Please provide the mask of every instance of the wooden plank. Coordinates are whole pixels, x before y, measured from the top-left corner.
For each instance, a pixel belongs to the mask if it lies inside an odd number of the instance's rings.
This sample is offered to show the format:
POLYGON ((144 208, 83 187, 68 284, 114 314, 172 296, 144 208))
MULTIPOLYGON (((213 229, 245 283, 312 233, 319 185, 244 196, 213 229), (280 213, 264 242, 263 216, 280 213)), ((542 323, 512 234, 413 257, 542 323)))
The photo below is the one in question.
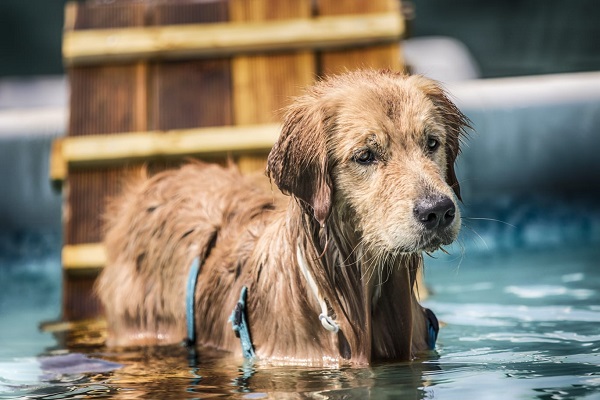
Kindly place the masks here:
POLYGON ((227 0, 163 0, 159 1, 155 1, 152 10, 149 14, 150 18, 148 25, 158 26, 171 25, 209 24, 210 23, 224 22, 228 21, 228 9, 227 0))
MULTIPOLYGON (((62 334, 71 334, 74 332, 79 332, 94 331, 101 332, 106 331, 107 324, 105 318, 95 318, 93 319, 88 319, 72 322, 74 321, 45 321, 40 324, 40 330, 45 333, 62 334)), ((85 344, 89 344, 88 337, 83 337, 85 344)), ((103 342, 99 344, 104 344, 103 342)))
POLYGON ((318 15, 323 16, 331 16, 378 13, 388 13, 396 16, 400 20, 396 22, 400 27, 400 33, 392 43, 362 46, 357 42, 357 48, 324 51, 320 55, 320 75, 328 75, 342 73, 348 70, 363 68, 401 70, 403 65, 399 42, 405 28, 403 18, 401 17, 400 2, 395 0, 318 0, 318 15))
MULTIPOLYGON (((146 120, 146 112, 145 65, 139 63, 114 66, 71 68, 69 72, 71 93, 70 104, 69 136, 95 135, 105 133, 147 129, 146 120)), ((117 190, 117 185, 110 182, 121 179, 119 171, 75 171, 69 176, 68 189, 65 196, 64 219, 65 228, 64 241, 68 244, 98 240, 101 231, 104 196, 114 195, 117 190)), ((93 2, 80 3, 69 6, 66 13, 65 28, 67 32, 71 29, 84 30, 107 26, 114 28, 143 25, 145 18, 145 5, 131 1, 122 1, 106 6, 93 2)))
POLYGON ((63 305, 62 320, 67 321, 74 321, 89 318, 92 316, 99 316, 101 313, 101 305, 94 291, 95 275, 91 274, 68 274, 64 273, 63 294, 63 305))
POLYGON ((50 179, 53 184, 56 188, 60 188, 61 181, 65 179, 67 175, 68 168, 67 163, 62 154, 62 139, 55 139, 52 143, 50 152, 49 165, 49 171, 50 179))
MULTIPOLYGON (((151 64, 151 99, 150 125, 152 130, 168 130, 227 125, 232 125, 231 67, 229 59, 203 59, 201 60, 159 60, 151 64)), ((151 24, 156 26, 167 25, 179 27, 194 23, 204 26, 215 23, 228 21, 228 5, 226 1, 192 2, 177 2, 159 3, 153 8, 151 24)))
POLYGON ((228 125, 232 124, 231 69, 229 60, 198 60, 154 63, 151 68, 152 111, 149 116, 151 129, 156 130, 167 130, 228 125))
POLYGON ((274 122, 279 120, 281 109, 286 106, 292 97, 298 95, 302 89, 312 83, 315 76, 315 60, 313 54, 308 52, 301 52, 294 54, 283 54, 267 56, 242 56, 233 58, 234 100, 234 118, 236 124, 257 124, 274 122))
MULTIPOLYGON (((69 69, 71 95, 70 103, 69 138, 110 133, 147 130, 147 103, 146 66, 143 62, 95 67, 74 67, 69 69)), ((120 168, 108 168, 100 170, 85 169, 69 171, 65 184, 63 214, 64 230, 63 238, 65 245, 74 245, 82 243, 97 242, 101 240, 105 200, 106 196, 114 196, 120 191, 120 184, 131 170, 120 168)), ((71 29, 88 30, 103 27, 119 28, 145 25, 147 4, 131 0, 123 0, 108 4, 97 2, 76 3, 66 10, 65 30, 67 35, 71 29)), ((67 320, 78 319, 98 315, 101 307, 93 292, 94 276, 87 274, 65 274, 63 281, 63 318, 67 320)))
MULTIPOLYGON (((73 31, 66 31, 63 38, 63 59, 68 66, 158 58, 162 59, 212 57, 265 52, 336 48, 385 42, 397 42, 403 33, 404 25, 399 13, 387 13, 332 17, 325 17, 263 22, 200 24, 154 27, 101 29, 73 31)), ((233 4, 241 1, 232 0, 233 4)), ((261 1, 256 0, 247 4, 261 1)))
MULTIPOLYGON (((282 39, 287 52, 267 55, 239 55, 233 58, 232 65, 234 120, 236 125, 259 124, 273 123, 279 120, 278 112, 286 105, 291 97, 299 94, 300 90, 311 83, 315 76, 315 57, 310 51, 290 51, 289 40, 295 40, 286 35, 293 33, 293 30, 289 32, 272 33, 282 39)), ((306 32, 311 31, 312 0, 230 0, 230 18, 233 23, 253 25, 258 26, 272 24, 272 26, 289 27, 293 24, 303 25, 306 32)), ((244 172, 264 170, 266 162, 266 157, 244 157, 237 159, 240 169, 244 172)), ((320 39, 324 38, 317 34, 320 39)))
POLYGON ((147 132, 129 132, 111 135, 100 135, 73 137, 66 137, 60 140, 52 163, 62 167, 56 167, 52 177, 56 179, 62 179, 61 172, 66 170, 65 165, 71 170, 78 167, 103 166, 119 164, 128 164, 132 161, 149 160, 157 158, 164 158, 192 156, 219 156, 242 153, 267 153, 278 138, 280 128, 280 124, 265 124, 244 126, 203 128, 182 130, 147 132))
MULTIPOLYGON (((70 87, 70 101, 69 138, 92 135, 136 131, 145 131, 147 127, 147 109, 146 66, 140 63, 95 67, 77 67, 69 69, 70 87)), ((115 196, 119 191, 119 185, 129 171, 111 169, 113 170, 86 170, 70 171, 66 181, 68 189, 65 193, 64 220, 64 240, 66 244, 74 244, 98 241, 101 235, 105 196, 115 196)), ((144 9, 137 4, 118 4, 109 6, 110 12, 92 3, 80 3, 75 12, 75 29, 93 28, 103 23, 126 25, 144 24, 144 9), (117 14, 121 17, 113 18, 117 14)))
POLYGON ((147 111, 145 79, 146 67, 142 64, 128 64, 124 65, 97 67, 80 67, 69 70, 70 88, 70 105, 69 136, 104 134, 108 133, 146 130, 147 123, 146 118, 147 111))
POLYGON ((86 30, 122 28, 145 25, 147 16, 146 12, 147 8, 147 4, 138 0, 119 0, 110 2, 106 1, 74 1, 67 3, 65 11, 65 24, 64 22, 65 33, 74 30, 86 30))
POLYGON ((106 260, 106 254, 104 246, 102 243, 85 243, 87 244, 71 245, 65 245, 62 250, 62 259, 63 267, 67 273, 71 274, 90 273, 97 273, 101 267, 105 266, 106 260))
POLYGON ((128 168, 117 167, 101 168, 82 168, 70 171, 66 181, 66 193, 69 200, 63 206, 63 219, 65 223, 65 229, 63 235, 65 245, 102 241, 103 221, 106 199, 114 197, 120 192, 122 183, 128 179, 128 175, 139 168, 128 167, 128 168))

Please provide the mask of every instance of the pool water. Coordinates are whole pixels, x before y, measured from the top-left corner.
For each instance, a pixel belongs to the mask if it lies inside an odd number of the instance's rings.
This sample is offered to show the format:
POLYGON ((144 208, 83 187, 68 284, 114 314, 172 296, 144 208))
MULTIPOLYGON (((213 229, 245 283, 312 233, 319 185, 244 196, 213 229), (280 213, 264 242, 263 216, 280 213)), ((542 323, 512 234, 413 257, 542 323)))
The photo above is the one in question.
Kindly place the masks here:
MULTIPOLYGON (((466 218, 461 240, 447 254, 437 253, 426 259, 425 281, 433 294, 423 303, 436 312, 442 324, 436 352, 427 358, 410 363, 385 363, 366 368, 328 368, 282 367, 233 363, 215 351, 201 350, 195 355, 180 347, 128 349, 108 349, 103 346, 104 326, 98 321, 82 324, 60 335, 40 332, 39 322, 55 319, 59 316, 60 295, 59 234, 37 234, 0 236, 0 398, 62 399, 69 398, 141 398, 172 399, 227 397, 248 399, 281 398, 383 399, 387 398, 442 399, 600 399, 600 210, 591 203, 564 202, 552 203, 506 201, 495 206, 493 221, 466 218)), ((472 206, 468 214, 490 218, 485 206, 472 206)))

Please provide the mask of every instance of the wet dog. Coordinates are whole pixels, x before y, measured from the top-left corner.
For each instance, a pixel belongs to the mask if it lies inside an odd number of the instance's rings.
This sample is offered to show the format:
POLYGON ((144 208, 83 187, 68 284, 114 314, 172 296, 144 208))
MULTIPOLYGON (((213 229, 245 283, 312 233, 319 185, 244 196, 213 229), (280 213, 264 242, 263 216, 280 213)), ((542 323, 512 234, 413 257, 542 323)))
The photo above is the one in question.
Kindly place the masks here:
POLYGON ((186 329, 186 297, 196 309, 191 322, 197 344, 240 353, 240 344, 229 320, 243 288, 247 288, 245 315, 255 357, 288 363, 348 362, 363 365, 379 359, 409 360, 432 347, 438 329, 434 314, 419 305, 413 290, 416 272, 422 267, 422 253, 433 251, 456 240, 461 223, 457 202, 461 195, 453 167, 467 120, 436 83, 421 76, 408 76, 393 72, 364 70, 327 78, 310 87, 285 112, 281 134, 268 156, 267 175, 287 197, 284 202, 254 179, 243 176, 235 169, 196 162, 134 182, 111 204, 106 233, 107 264, 96 287, 107 315, 109 345, 174 344, 189 336, 186 329), (189 274, 194 262, 201 270, 189 290, 189 274))

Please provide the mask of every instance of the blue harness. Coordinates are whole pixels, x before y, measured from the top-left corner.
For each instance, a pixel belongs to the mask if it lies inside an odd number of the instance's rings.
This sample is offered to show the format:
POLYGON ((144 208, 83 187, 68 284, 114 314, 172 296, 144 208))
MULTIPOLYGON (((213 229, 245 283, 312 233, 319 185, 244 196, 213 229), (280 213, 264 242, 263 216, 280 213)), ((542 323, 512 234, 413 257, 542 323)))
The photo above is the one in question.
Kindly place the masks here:
MULTIPOLYGON (((233 329, 237 337, 240 338, 243 354, 246 359, 253 359, 255 356, 254 348, 252 344, 246 313, 246 304, 247 288, 245 285, 242 289, 239 300, 229 319, 232 324, 233 329)), ((186 311, 187 337, 185 341, 186 345, 190 347, 194 345, 196 340, 195 319, 195 303, 194 299, 197 280, 200 270, 200 258, 195 256, 190 267, 186 288, 186 311)))
POLYGON ((196 339, 195 324, 195 305, 194 298, 197 279, 200 269, 200 264, 199 257, 195 257, 192 262, 188 276, 186 294, 186 311, 187 333, 186 341, 189 346, 193 345, 196 339))
POLYGON ((246 304, 247 288, 245 285, 241 291, 239 300, 230 317, 229 320, 232 324, 233 329, 237 337, 240 339, 242 348, 243 356, 247 359, 252 359, 256 356, 252 342, 246 315, 246 304))
MULTIPOLYGON (((240 295, 240 297, 229 319, 236 336, 240 339, 243 355, 246 359, 253 360, 256 356, 252 342, 246 313, 246 307, 247 287, 243 285, 240 295)), ((194 300, 195 290, 200 269, 200 258, 196 256, 192 262, 188 276, 186 291, 186 312, 187 332, 186 345, 192 347, 196 341, 195 320, 195 304, 194 300)), ((439 329, 439 323, 437 318, 431 310, 425 309, 427 320, 428 346, 433 350, 437 340, 439 329)))
POLYGON ((439 329, 439 323, 437 318, 433 312, 429 309, 425 309, 427 320, 428 345, 431 350, 434 350, 438 335, 439 329))

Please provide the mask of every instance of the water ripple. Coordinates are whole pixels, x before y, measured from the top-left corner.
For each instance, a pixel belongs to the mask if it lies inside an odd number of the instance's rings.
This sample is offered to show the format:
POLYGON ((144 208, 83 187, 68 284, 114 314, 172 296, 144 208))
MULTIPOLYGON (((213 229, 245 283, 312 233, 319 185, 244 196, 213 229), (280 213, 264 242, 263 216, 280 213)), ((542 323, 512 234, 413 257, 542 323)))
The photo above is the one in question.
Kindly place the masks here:
POLYGON ((574 298, 578 300, 585 300, 594 296, 595 291, 587 289, 570 289, 564 286, 550 285, 530 285, 526 286, 509 286, 504 289, 505 292, 511 294, 516 295, 517 297, 529 299, 538 299, 550 296, 566 296, 574 298))
POLYGON ((472 303, 461 304, 451 303, 440 303, 428 300, 425 304, 430 308, 436 311, 441 320, 448 324, 457 325, 482 326, 491 326, 512 325, 516 322, 534 322, 555 321, 566 322, 570 321, 577 322, 600 322, 600 309, 592 309, 592 307, 556 306, 507 305, 480 303, 482 304, 472 303))

